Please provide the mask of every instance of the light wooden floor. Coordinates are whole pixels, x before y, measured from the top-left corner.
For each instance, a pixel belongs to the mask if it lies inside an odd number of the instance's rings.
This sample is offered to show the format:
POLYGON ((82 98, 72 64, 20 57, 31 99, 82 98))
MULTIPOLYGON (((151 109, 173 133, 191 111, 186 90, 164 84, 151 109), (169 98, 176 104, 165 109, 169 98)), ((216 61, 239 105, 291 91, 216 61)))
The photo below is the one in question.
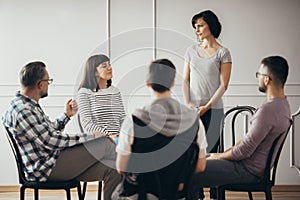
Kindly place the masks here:
MULTIPOLYGON (((273 200, 300 200, 300 186, 293 186, 289 187, 289 186, 278 187, 276 185, 272 193, 273 197, 273 200)), ((19 200, 19 196, 18 187, 13 186, 13 187, 0 186, 0 200, 19 200)), ((62 190, 51 191, 49 190, 40 190, 40 200, 66 200, 65 192, 62 190)), ((247 193, 237 192, 230 192, 226 191, 226 200, 247 200, 248 198, 247 193)), ((88 187, 88 189, 85 200, 97 200, 97 192, 96 190, 97 186, 93 185, 88 187)), ((254 200, 264 200, 265 198, 263 193, 253 193, 254 200)), ((32 190, 28 189, 27 188, 25 200, 33 200, 33 194, 32 190)), ((77 191, 72 189, 72 200, 78 200, 77 191)), ((208 198, 209 194, 207 190, 205 190, 205 194, 208 198)))

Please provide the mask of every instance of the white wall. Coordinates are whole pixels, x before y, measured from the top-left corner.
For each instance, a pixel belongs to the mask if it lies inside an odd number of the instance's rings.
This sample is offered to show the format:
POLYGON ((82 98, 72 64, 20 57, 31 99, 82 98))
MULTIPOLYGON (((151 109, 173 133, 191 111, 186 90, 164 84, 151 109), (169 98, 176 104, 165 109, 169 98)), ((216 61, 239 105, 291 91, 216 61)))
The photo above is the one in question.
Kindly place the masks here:
MULTIPOLYGON (((300 42, 297 37, 300 30, 299 15, 300 0, 255 0, 249 1, 243 0, 211 1, 197 0, 158 0, 156 9, 157 18, 156 41, 157 58, 166 57, 171 59, 177 67, 177 82, 173 96, 182 102, 181 80, 183 68, 183 56, 186 48, 195 41, 194 31, 190 22, 193 15, 205 9, 210 9, 216 12, 223 26, 221 37, 222 44, 230 49, 233 59, 233 70, 229 90, 225 93, 224 101, 227 108, 236 105, 247 104, 258 106, 265 100, 264 96, 257 91, 257 81, 254 76, 263 57, 274 54, 282 55, 288 60, 290 67, 290 73, 286 88, 286 92, 291 105, 292 113, 296 112, 300 104, 300 83, 298 63, 298 55, 300 51, 300 42)), ((19 87, 18 73, 21 67, 28 62, 36 59, 44 61, 47 65, 50 76, 54 78, 54 83, 50 87, 48 98, 41 100, 44 109, 52 119, 59 115, 67 98, 73 98, 82 75, 82 66, 88 56, 93 53, 100 52, 107 53, 107 8, 106 0, 73 1, 43 0, 29 0, 25 1, 9 0, 0 0, 0 49, 2 73, 0 75, 0 114, 4 112, 15 92, 19 87)), ((127 113, 151 100, 149 91, 145 87, 146 67, 153 58, 153 19, 152 0, 111 0, 111 59, 114 75, 113 84, 120 88, 127 113)), ((17 178, 15 164, 10 150, 2 129, 0 129, 0 160, 4 161, 0 167, 0 185, 17 185, 17 178)), ((288 138, 282 153, 277 179, 277 184, 293 185, 300 185, 300 177, 295 169, 289 168, 289 161, 290 147, 288 138)), ((78 131, 76 120, 72 120, 65 131, 78 131)), ((300 166, 299 152, 296 157, 296 164, 300 166)), ((297 143, 296 152, 300 151, 300 147, 297 143)), ((299 141, 299 130, 295 139, 299 141)), ((300 126, 298 121, 296 128, 298 131, 300 126)))

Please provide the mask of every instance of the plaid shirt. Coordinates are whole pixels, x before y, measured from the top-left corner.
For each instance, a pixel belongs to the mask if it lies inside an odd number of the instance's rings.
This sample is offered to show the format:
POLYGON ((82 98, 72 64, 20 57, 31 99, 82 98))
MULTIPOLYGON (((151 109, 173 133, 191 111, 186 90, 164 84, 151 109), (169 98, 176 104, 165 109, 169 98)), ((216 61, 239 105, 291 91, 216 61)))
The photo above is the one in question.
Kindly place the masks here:
POLYGON ((62 149, 94 138, 94 135, 90 133, 70 134, 62 133, 62 131, 69 120, 69 118, 64 114, 53 122, 45 114, 39 105, 33 100, 19 93, 18 92, 13 100, 12 100, 8 110, 2 118, 3 125, 7 127, 12 132, 17 143, 21 154, 23 163, 26 169, 25 171, 26 179, 34 181, 46 181, 50 174, 62 149))

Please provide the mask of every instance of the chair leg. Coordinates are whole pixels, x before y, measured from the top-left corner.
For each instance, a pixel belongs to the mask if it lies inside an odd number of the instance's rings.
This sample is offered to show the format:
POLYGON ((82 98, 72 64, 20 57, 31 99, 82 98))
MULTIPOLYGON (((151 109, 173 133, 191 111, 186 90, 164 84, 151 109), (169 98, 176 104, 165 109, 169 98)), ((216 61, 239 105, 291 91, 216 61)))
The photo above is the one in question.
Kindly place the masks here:
POLYGON ((217 199, 220 200, 225 200, 225 190, 220 188, 218 188, 217 191, 217 199))
POLYGON ((84 200, 84 199, 81 193, 81 184, 79 183, 77 187, 78 199, 80 200, 84 200))
POLYGON ((102 188, 102 181, 99 181, 98 184, 98 200, 101 200, 102 188))
POLYGON ((265 191, 265 194, 266 200, 272 200, 272 193, 270 188, 269 190, 265 191))
POLYGON ((86 190, 87 186, 87 182, 84 182, 83 185, 82 198, 82 200, 86 199, 85 198, 86 190))
POLYGON ((248 192, 249 200, 253 200, 252 192, 248 191, 250 192, 248 192))
POLYGON ((71 200, 71 195, 69 187, 68 189, 65 189, 66 191, 67 200, 71 200))
POLYGON ((39 199, 39 193, 38 189, 35 188, 34 191, 34 199, 37 200, 39 199))
POLYGON ((20 188, 20 200, 25 200, 25 190, 26 188, 22 186, 20 188))

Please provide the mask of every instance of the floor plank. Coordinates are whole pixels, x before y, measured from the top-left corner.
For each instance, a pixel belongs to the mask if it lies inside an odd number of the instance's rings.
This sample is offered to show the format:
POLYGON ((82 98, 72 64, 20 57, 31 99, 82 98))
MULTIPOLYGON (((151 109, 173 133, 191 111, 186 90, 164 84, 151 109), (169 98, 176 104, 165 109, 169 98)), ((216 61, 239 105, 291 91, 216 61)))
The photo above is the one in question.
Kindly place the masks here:
MULTIPOLYGON (((276 191, 273 190, 272 194, 273 196, 273 200, 300 200, 300 193, 299 186, 293 187, 275 187, 276 191)), ((0 186, 0 200, 19 200, 18 186, 6 187, 8 186, 0 186)), ((40 200, 66 200, 66 195, 63 190, 40 190, 40 200)), ((234 192, 226 191, 226 200, 247 200, 248 198, 247 193, 243 192, 234 192)), ((88 186, 86 197, 85 200, 97 200, 97 186, 95 185, 88 186)), ((253 194, 254 200, 265 200, 264 193, 258 192, 253 194)), ((25 200, 33 200, 33 192, 31 189, 27 189, 26 192, 25 200)), ((77 191, 73 189, 72 192, 72 200, 78 200, 77 191)), ((209 193, 208 190, 205 190, 205 197, 209 197, 209 193)))

